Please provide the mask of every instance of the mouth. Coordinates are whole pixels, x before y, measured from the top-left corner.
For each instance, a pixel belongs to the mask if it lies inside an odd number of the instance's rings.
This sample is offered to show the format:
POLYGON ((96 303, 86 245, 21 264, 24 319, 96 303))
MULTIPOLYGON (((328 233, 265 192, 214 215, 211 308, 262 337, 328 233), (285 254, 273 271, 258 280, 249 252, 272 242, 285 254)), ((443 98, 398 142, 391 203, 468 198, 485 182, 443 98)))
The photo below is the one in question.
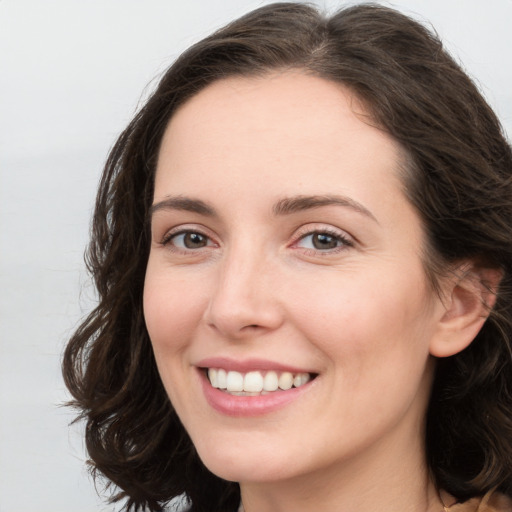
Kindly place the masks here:
POLYGON ((260 396, 274 393, 280 391, 287 391, 294 388, 300 388, 315 378, 317 374, 302 372, 293 373, 288 371, 260 370, 249 371, 245 373, 221 368, 202 368, 205 374, 212 387, 231 395, 238 396, 260 396))

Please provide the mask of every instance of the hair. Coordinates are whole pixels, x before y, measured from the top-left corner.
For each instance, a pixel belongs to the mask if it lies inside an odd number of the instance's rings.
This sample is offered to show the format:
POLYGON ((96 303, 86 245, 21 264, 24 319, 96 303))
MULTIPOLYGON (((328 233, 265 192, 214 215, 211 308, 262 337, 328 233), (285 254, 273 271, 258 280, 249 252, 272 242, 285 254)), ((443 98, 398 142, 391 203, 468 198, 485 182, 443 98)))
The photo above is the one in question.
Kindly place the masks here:
POLYGON ((125 509, 158 511, 173 498, 183 494, 195 511, 236 510, 240 499, 238 484, 220 479, 204 467, 177 416, 160 381, 143 315, 142 299, 149 244, 148 212, 152 201, 156 161, 166 125, 178 107, 214 81, 233 76, 263 76, 274 71, 296 69, 338 83, 352 90, 365 106, 371 123, 390 134, 403 148, 406 164, 402 179, 406 194, 423 219, 426 240, 423 257, 427 275, 434 285, 440 273, 458 261, 470 259, 485 268, 499 269, 502 275, 495 305, 476 339, 461 354, 438 360, 426 422, 426 448, 429 467, 437 485, 463 500, 495 488, 512 495, 512 294, 512 153, 497 118, 463 69, 447 54, 437 36, 421 24, 392 9, 370 4, 346 7, 328 18, 307 4, 279 3, 257 9, 195 44, 177 59, 111 150, 99 187, 86 261, 98 292, 98 305, 75 331, 64 353, 63 374, 81 418, 86 420, 86 444, 94 475, 101 475, 119 489, 110 501, 125 499, 125 509))

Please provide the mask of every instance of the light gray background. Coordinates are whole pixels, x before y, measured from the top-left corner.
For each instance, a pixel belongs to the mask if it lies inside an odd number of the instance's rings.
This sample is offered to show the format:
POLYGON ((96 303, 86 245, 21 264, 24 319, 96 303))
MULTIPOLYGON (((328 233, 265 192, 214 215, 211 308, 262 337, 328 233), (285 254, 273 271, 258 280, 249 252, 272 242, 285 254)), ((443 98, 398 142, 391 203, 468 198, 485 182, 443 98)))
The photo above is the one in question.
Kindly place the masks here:
MULTIPOLYGON (((82 260, 96 185, 107 152, 136 109, 149 82, 185 48, 229 20, 267 2, 245 0, 0 0, 0 411, 0 512, 71 512, 114 509, 100 501, 86 472, 80 426, 68 427, 72 415, 59 405, 67 399, 59 369, 62 347, 79 320, 92 305, 94 294, 86 277, 82 260)), ((433 23, 451 50, 462 60, 470 74, 477 79, 491 104, 498 112, 509 134, 512 130, 512 0, 404 0, 390 4, 433 23)), ((343 1, 316 2, 331 9, 343 1)))

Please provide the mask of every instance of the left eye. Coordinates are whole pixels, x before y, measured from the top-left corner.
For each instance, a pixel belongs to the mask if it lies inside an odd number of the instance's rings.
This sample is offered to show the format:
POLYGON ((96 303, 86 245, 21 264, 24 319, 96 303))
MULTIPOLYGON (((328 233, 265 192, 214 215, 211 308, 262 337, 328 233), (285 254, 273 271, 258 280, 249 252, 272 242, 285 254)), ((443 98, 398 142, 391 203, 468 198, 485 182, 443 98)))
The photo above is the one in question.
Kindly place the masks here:
POLYGON ((325 251, 335 249, 344 246, 349 245, 348 241, 341 236, 323 232, 314 232, 316 233, 311 233, 304 236, 298 241, 297 245, 304 248, 325 251))

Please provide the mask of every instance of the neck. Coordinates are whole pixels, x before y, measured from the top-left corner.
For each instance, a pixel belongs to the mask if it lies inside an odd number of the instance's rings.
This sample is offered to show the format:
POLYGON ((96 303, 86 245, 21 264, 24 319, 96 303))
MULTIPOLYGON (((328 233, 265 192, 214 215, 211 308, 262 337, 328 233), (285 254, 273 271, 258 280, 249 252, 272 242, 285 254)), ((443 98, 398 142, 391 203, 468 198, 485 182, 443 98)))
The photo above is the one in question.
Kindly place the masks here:
POLYGON ((375 446, 366 453, 360 454, 355 459, 342 461, 335 466, 283 481, 241 483, 242 500, 245 512, 317 512, 373 512, 377 510, 406 510, 410 512, 443 512, 443 507, 438 492, 430 477, 424 457, 424 445, 418 440, 423 437, 417 436, 385 446, 375 446))

